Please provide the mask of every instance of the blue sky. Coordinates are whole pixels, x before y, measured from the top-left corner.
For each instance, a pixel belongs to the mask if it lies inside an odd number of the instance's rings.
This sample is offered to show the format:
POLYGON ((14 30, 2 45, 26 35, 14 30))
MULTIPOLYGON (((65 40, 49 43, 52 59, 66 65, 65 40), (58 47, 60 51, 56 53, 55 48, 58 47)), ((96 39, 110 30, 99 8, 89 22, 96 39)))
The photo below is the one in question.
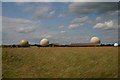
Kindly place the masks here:
POLYGON ((102 43, 113 43, 118 42, 118 4, 114 2, 45 2, 2 2, 2 43, 5 44, 19 44, 19 42, 21 39, 25 39, 29 40, 30 44, 38 44, 41 39, 43 38, 47 38, 50 42, 51 43, 59 43, 63 44, 74 43, 89 43, 89 41, 92 36, 96 36, 99 37, 102 43))

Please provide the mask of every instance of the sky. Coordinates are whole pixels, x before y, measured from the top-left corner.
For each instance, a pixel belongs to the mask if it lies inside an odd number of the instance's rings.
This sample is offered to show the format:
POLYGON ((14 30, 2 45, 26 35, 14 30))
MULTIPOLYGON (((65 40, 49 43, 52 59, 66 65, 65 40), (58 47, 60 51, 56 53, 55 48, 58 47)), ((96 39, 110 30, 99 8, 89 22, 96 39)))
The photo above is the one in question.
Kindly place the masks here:
POLYGON ((119 0, 0 0, 3 2, 119 2, 119 0))
POLYGON ((39 44, 40 39, 46 38, 48 39, 50 43, 58 43, 62 44, 77 43, 89 43, 91 37, 96 36, 100 38, 102 44, 103 43, 113 43, 118 42, 118 30, 119 26, 118 21, 118 3, 116 2, 2 2, 2 14, 0 14, 0 16, 2 19, 2 44, 19 44, 20 40, 24 39, 28 40, 30 44, 39 44))

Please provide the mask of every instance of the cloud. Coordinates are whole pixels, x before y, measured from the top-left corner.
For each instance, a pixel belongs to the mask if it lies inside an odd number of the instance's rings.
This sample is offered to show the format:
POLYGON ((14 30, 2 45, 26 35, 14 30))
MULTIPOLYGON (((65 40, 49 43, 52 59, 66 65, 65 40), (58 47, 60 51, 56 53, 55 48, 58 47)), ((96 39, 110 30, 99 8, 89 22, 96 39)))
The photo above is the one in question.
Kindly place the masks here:
POLYGON ((87 16, 80 18, 76 18, 72 20, 72 23, 80 23, 78 24, 83 23, 84 23, 88 20, 88 16, 87 16))
POLYGON ((42 34, 41 37, 44 38, 48 38, 48 39, 53 37, 53 35, 48 33, 46 34, 42 34))
POLYGON ((84 25, 86 22, 87 24, 89 20, 88 16, 84 16, 86 17, 76 18, 72 20, 70 25, 67 27, 70 29, 74 29, 84 25))
POLYGON ((70 29, 74 29, 79 27, 81 25, 77 24, 71 24, 67 27, 70 29))
POLYGON ((33 26, 29 26, 31 27, 21 27, 17 28, 17 30, 16 31, 20 33, 29 33, 35 30, 35 27, 33 26))
POLYGON ((43 3, 42 5, 42 3, 38 5, 35 10, 33 18, 38 19, 44 19, 48 18, 46 19, 54 17, 55 13, 55 9, 54 11, 52 7, 49 3, 43 3))
POLYGON ((118 4, 117 3, 103 2, 74 2, 69 5, 69 9, 71 12, 75 12, 74 13, 83 15, 88 14, 95 13, 99 14, 108 13, 114 12, 118 10, 118 4))
POLYGON ((51 4, 52 3, 46 3, 48 2, 44 3, 46 2, 37 2, 39 3, 35 2, 16 2, 16 4, 17 6, 22 8, 23 7, 22 11, 26 12, 27 14, 31 14, 33 19, 37 19, 35 20, 39 19, 37 20, 42 19, 46 19, 54 17, 56 14, 55 15, 56 12, 53 8, 51 4), (31 7, 31 5, 32 5, 32 6, 31 7))
POLYGON ((29 33, 35 30, 36 30, 37 24, 37 23, 31 20, 27 19, 19 18, 15 18, 5 17, 3 16, 2 18, 3 22, 2 20, 3 24, 3 32, 4 30, 7 31, 15 31, 19 33, 29 33))
POLYGON ((48 6, 41 6, 37 7, 35 14, 36 19, 38 16, 40 18, 48 16, 50 11, 51 11, 51 8, 48 6))
POLYGON ((117 24, 115 20, 114 21, 110 20, 108 21, 107 21, 103 23, 98 23, 92 28, 99 29, 109 29, 107 30, 112 29, 117 29, 118 28, 117 24))
POLYGON ((60 33, 64 34, 66 31, 60 31, 60 33))
POLYGON ((48 19, 57 17, 61 18, 59 17, 65 17, 65 13, 60 12, 62 13, 58 13, 56 9, 58 9, 54 7, 56 6, 52 6, 53 3, 48 2, 50 3, 45 2, 47 3, 43 2, 37 2, 39 3, 35 2, 36 3, 30 2, 16 2, 16 5, 19 7, 23 7, 22 11, 26 12, 27 14, 31 14, 33 19, 48 19))

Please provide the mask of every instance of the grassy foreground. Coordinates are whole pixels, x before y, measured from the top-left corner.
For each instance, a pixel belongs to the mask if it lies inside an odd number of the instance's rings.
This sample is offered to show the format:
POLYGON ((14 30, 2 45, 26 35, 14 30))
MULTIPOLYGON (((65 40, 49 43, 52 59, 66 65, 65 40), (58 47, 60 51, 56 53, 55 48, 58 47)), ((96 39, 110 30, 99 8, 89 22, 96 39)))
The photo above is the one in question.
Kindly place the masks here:
POLYGON ((40 48, 3 48, 2 51, 2 59, 3 63, 2 64, 2 68, 3 78, 117 78, 118 74, 118 48, 116 47, 75 47, 42 47, 40 48))

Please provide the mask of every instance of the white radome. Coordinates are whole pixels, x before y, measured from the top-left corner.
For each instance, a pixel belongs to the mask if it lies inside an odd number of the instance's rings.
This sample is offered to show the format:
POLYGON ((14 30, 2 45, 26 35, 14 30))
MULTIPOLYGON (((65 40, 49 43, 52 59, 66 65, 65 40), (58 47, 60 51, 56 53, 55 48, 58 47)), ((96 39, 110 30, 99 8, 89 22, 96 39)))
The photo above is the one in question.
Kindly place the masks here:
POLYGON ((115 43, 114 46, 118 46, 118 43, 115 43))
POLYGON ((96 44, 100 44, 100 39, 97 37, 92 37, 90 40, 91 43, 96 44))
POLYGON ((28 46, 29 44, 28 40, 24 40, 26 39, 22 40, 21 39, 20 44, 22 46, 28 46))
POLYGON ((40 41, 40 45, 45 46, 49 45, 49 43, 48 39, 43 39, 40 41))

